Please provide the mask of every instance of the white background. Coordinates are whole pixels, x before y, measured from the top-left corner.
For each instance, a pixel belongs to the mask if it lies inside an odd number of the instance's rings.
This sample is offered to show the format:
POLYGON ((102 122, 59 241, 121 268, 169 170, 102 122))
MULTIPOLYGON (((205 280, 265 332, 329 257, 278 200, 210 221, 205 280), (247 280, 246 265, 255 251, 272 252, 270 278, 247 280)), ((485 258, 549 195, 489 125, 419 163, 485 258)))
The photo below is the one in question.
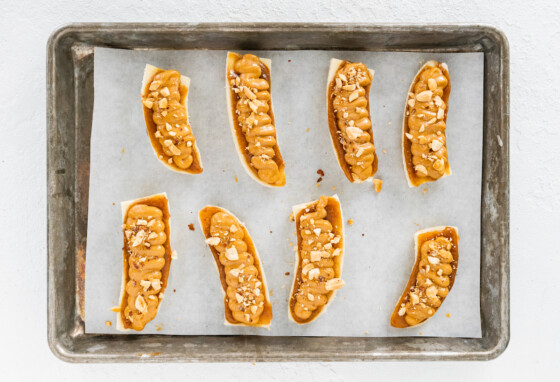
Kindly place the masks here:
POLYGON ((560 75, 557 70, 560 57, 560 11, 556 1, 493 1, 481 0, 466 2, 436 1, 419 3, 411 0, 379 2, 351 1, 200 1, 108 1, 74 0, 70 1, 2 1, 0 17, 1 128, 0 151, 0 261, 4 275, 0 322, 1 331, 0 366, 2 380, 103 380, 223 380, 301 380, 312 381, 408 379, 410 375, 426 379, 434 376, 434 371, 443 378, 458 380, 553 380, 559 375, 560 338, 552 325, 560 315, 557 278, 560 265, 558 240, 551 234, 560 227, 560 170, 557 117, 560 107, 560 75), (46 339, 46 196, 45 77, 46 43, 51 31, 65 23, 84 21, 246 21, 255 21, 442 22, 488 23, 500 27, 510 40, 511 54, 511 342, 505 353, 494 361, 471 363, 334 363, 234 364, 72 365, 61 362, 50 353, 46 339))

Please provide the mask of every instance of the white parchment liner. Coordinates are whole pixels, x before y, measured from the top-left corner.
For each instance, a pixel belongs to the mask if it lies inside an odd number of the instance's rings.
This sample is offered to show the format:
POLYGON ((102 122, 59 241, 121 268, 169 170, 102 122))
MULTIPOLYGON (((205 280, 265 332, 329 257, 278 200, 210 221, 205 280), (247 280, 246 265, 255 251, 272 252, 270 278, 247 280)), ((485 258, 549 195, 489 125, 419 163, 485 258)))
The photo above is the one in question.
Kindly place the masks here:
POLYGON ((246 174, 237 156, 228 123, 224 84, 226 51, 133 51, 97 48, 95 52, 95 94, 91 151, 90 183, 86 275, 86 332, 118 334, 114 325, 107 328, 105 321, 115 321, 111 306, 118 305, 122 264, 122 242, 120 202, 160 192, 167 192, 172 216, 171 245, 180 255, 172 264, 164 303, 157 316, 141 333, 174 334, 238 334, 316 336, 415 336, 480 337, 480 218, 483 110, 483 53, 444 54, 373 52, 259 51, 254 53, 272 59, 272 94, 280 148, 286 163, 287 186, 276 189, 262 187, 246 174), (342 277, 346 283, 325 315, 308 325, 296 325, 288 320, 287 306, 293 275, 295 225, 288 220, 292 206, 335 193, 339 194, 345 218, 354 220, 354 224, 345 226, 346 252, 342 277), (270 289, 274 315, 270 330, 224 326, 223 298, 211 255, 197 222, 198 210, 209 203, 231 210, 246 225, 259 251, 270 289), (370 94, 373 130, 379 161, 377 177, 384 180, 382 193, 376 194, 371 183, 351 184, 344 176, 333 153, 328 128, 324 91, 330 57, 363 62, 376 72, 370 94), (401 153, 402 112, 410 84, 419 67, 429 59, 444 61, 449 65, 452 88, 449 103, 447 139, 452 176, 414 189, 408 187, 402 166, 401 153), (153 155, 144 123, 140 99, 142 75, 146 62, 162 68, 172 68, 191 78, 189 97, 189 114, 204 164, 204 173, 194 176, 175 173, 163 167, 153 155), (408 279, 414 260, 414 233, 419 229, 439 225, 457 225, 461 236, 459 268, 455 285, 436 315, 420 328, 398 329, 390 327, 390 315, 408 279), (321 186, 317 186, 318 168, 325 172, 321 186))

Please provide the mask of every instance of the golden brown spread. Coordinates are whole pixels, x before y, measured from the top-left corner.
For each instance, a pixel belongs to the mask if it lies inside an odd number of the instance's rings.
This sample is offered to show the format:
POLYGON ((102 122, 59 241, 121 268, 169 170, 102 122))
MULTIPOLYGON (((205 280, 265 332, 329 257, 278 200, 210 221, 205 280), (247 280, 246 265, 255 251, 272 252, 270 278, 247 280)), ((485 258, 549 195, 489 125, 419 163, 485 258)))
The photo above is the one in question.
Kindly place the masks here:
POLYGON ((408 171, 413 184, 418 185, 427 181, 437 180, 448 172, 449 167, 446 144, 446 126, 447 104, 450 90, 448 73, 445 64, 435 63, 428 64, 417 76, 410 92, 406 107, 404 148, 408 171))
POLYGON ((342 256, 342 235, 336 231, 341 227, 334 227, 331 220, 335 216, 330 205, 330 215, 326 209, 329 202, 329 197, 323 196, 314 204, 308 207, 296 218, 299 234, 298 238, 299 264, 292 296, 291 297, 291 310, 297 322, 307 322, 316 311, 328 303, 333 291, 341 288, 345 284, 340 277, 340 264, 342 256))
POLYGON ((166 264, 166 249, 165 244, 167 240, 166 230, 162 209, 144 204, 138 204, 133 206, 128 210, 126 220, 123 228, 126 241, 125 249, 128 255, 127 261, 128 265, 128 281, 125 286, 124 308, 121 312, 125 328, 130 328, 140 331, 150 321, 155 318, 160 300, 163 296, 162 270, 166 264))
POLYGON ((223 210, 208 211, 209 227, 206 241, 209 246, 214 249, 220 269, 220 274, 224 276, 223 284, 226 294, 225 300, 226 308, 226 319, 232 323, 253 326, 270 322, 271 316, 271 310, 266 294, 266 289, 261 272, 259 260, 255 254, 255 250, 246 230, 235 217, 223 210))
POLYGON ((243 56, 230 54, 228 58, 235 57, 232 65, 228 65, 228 79, 231 90, 234 124, 237 130, 241 129, 242 136, 237 137, 245 151, 244 155, 260 180, 270 185, 281 186, 285 184, 284 166, 277 142, 277 137, 271 103, 270 84, 270 71, 256 55, 248 54, 243 56))
POLYGON ((329 114, 334 113, 334 122, 337 128, 336 135, 332 137, 334 142, 339 142, 344 152, 344 159, 349 167, 349 180, 359 182, 363 181, 373 176, 377 169, 377 161, 372 132, 372 126, 369 108, 369 90, 373 79, 371 74, 365 65, 361 63, 354 63, 343 61, 337 71, 330 85, 329 114))
POLYGON ((393 326, 402 327, 418 325, 434 315, 448 294, 454 282, 458 261, 458 237, 453 229, 448 227, 441 232, 424 233, 419 239, 419 258, 406 290, 397 307, 391 321, 393 326))
POLYGON ((155 125, 154 137, 159 143, 161 150, 160 159, 165 159, 169 164, 173 164, 182 169, 188 169, 192 166, 199 167, 194 152, 195 138, 188 120, 186 107, 182 103, 188 92, 188 88, 181 84, 181 74, 174 70, 164 70, 156 74, 148 85, 148 92, 142 101, 144 106, 152 111, 151 116, 155 125))

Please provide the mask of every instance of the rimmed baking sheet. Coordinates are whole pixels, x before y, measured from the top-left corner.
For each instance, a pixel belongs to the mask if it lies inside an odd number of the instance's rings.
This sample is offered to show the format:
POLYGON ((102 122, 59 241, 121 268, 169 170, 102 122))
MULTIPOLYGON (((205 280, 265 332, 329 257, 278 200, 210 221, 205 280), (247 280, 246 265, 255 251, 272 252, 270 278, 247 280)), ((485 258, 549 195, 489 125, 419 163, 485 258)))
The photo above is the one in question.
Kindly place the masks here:
POLYGON ((116 333, 114 326, 107 328, 105 321, 115 321, 111 307, 118 304, 122 255, 119 202, 163 191, 168 192, 171 212, 171 243, 180 255, 172 264, 167 292, 158 316, 142 332, 162 334, 242 334, 308 336, 409 336, 480 337, 480 223, 482 156, 484 53, 398 53, 386 52, 258 51, 257 55, 272 58, 272 93, 280 147, 286 162, 287 185, 280 189, 268 189, 259 185, 245 173, 236 155, 228 124, 224 83, 225 51, 131 51, 97 48, 95 52, 95 96, 92 132, 85 303, 86 333, 116 333), (355 222, 346 226, 346 250, 343 277, 346 283, 327 313, 311 325, 298 326, 288 321, 287 302, 293 275, 294 224, 288 219, 292 205, 312 200, 323 194, 339 194, 345 217, 355 222), (212 257, 196 224, 197 211, 206 204, 215 204, 231 210, 246 224, 259 250, 272 295, 274 317, 270 330, 223 326, 223 301, 212 257), (378 178, 384 180, 383 191, 376 195, 370 183, 355 185, 349 183, 339 168, 331 147, 324 101, 325 83, 330 57, 363 62, 376 71, 370 97, 374 136, 379 157, 378 178), (402 167, 400 147, 403 109, 410 82, 421 64, 429 59, 441 60, 449 64, 452 88, 449 104, 447 139, 452 176, 416 189, 408 189, 402 167), (175 68, 192 79, 189 100, 190 119, 205 166, 203 175, 193 176, 173 173, 163 167, 154 156, 145 130, 139 94, 143 68, 146 62, 164 68, 175 68), (407 280, 414 260, 413 239, 415 230, 435 225, 456 225, 461 237, 459 270, 453 290, 436 315, 421 327, 399 330, 390 327, 389 318, 407 280), (319 168, 326 174, 318 187, 319 168), (194 232, 187 227, 194 224, 194 232))

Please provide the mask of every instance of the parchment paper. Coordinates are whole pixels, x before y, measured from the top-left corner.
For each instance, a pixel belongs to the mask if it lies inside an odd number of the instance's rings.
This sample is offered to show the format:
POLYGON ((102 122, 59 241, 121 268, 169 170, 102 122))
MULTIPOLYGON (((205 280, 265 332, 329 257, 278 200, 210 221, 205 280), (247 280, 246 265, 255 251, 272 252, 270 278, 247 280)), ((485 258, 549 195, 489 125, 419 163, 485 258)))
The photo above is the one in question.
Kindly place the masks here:
POLYGON ((119 304, 122 263, 122 242, 120 202, 165 191, 169 198, 171 214, 171 244, 180 256, 172 262, 168 286, 158 315, 141 333, 176 334, 234 334, 316 336, 416 336, 480 337, 480 216, 483 110, 483 53, 444 54, 372 52, 258 51, 258 56, 272 58, 272 95, 280 148, 286 163, 287 186, 279 189, 264 188, 245 173, 236 154, 228 122, 224 84, 226 51, 133 51, 97 48, 95 52, 95 101, 92 132, 86 278, 86 332, 91 333, 117 333, 114 313, 109 308, 119 304), (346 226, 343 278, 346 282, 325 314, 311 324, 299 326, 289 321, 287 303, 293 279, 295 224, 289 221, 291 206, 336 193, 340 196, 345 220, 353 219, 355 224, 346 226), (246 224, 260 253, 270 290, 274 316, 270 331, 260 328, 224 327, 224 303, 218 276, 198 223, 198 211, 207 204, 219 205, 231 211, 246 224), (325 89, 330 57, 363 62, 375 71, 370 97, 374 137, 379 160, 377 177, 384 180, 382 193, 376 194, 371 183, 350 184, 339 167, 331 146, 326 116, 325 89), (401 159, 401 132, 404 106, 411 81, 422 63, 430 59, 444 61, 449 65, 452 88, 449 103, 447 139, 452 176, 414 189, 408 188, 401 159), (146 62, 162 68, 174 68, 191 78, 188 111, 204 164, 204 173, 196 176, 174 173, 163 166, 154 155, 146 132, 140 100, 141 79, 146 62), (390 315, 407 282, 414 260, 414 234, 417 230, 438 225, 457 225, 461 237, 458 273, 453 289, 435 316, 422 326, 403 330, 390 327, 390 315), (321 185, 317 187, 318 168, 325 172, 321 185), (194 232, 187 227, 194 223, 194 232))

